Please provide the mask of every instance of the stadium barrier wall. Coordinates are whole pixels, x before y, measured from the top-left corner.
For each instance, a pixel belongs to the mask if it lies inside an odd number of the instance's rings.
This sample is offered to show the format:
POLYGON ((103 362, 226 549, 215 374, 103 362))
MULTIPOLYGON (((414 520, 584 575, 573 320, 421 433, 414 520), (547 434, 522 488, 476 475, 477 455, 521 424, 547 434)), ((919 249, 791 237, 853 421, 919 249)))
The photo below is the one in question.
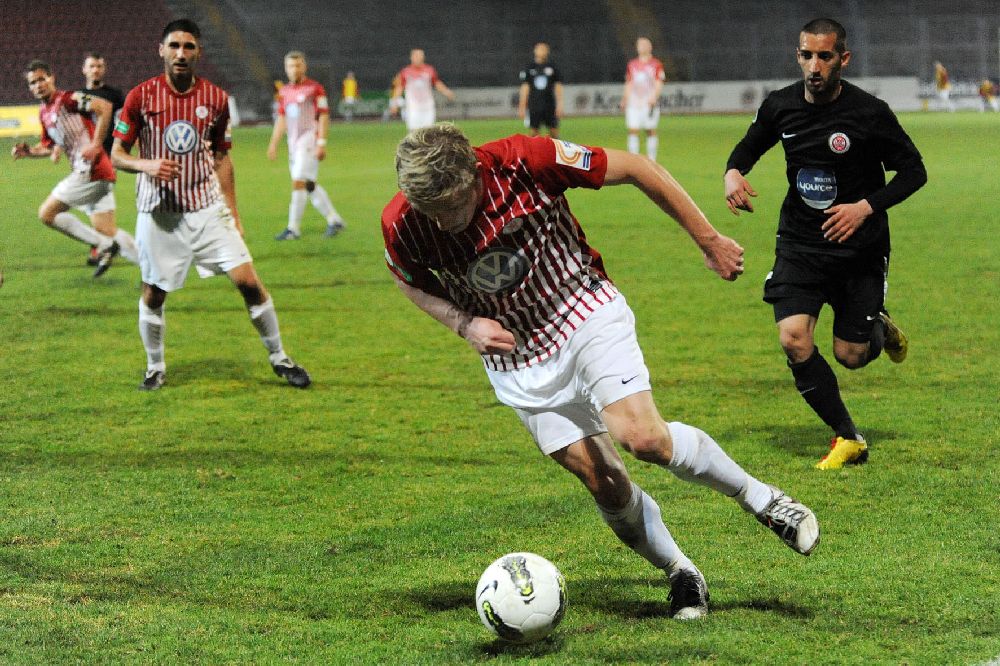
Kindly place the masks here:
POLYGON ((39 119, 39 106, 34 104, 29 106, 0 106, 0 137, 41 136, 41 127, 39 119))
MULTIPOLYGON (((779 80, 666 83, 658 102, 663 113, 754 113, 767 94, 792 82, 792 80, 779 80)), ((507 117, 516 116, 519 92, 513 87, 485 87, 481 88, 455 88, 456 101, 451 102, 437 95, 437 114, 440 119, 507 117)), ((568 84, 564 86, 564 116, 597 115, 617 115, 622 113, 620 106, 623 90, 621 82, 600 84, 568 84)), ((916 77, 862 77, 849 80, 884 100, 896 111, 920 110, 926 106, 920 95, 921 87, 916 77)), ((383 113, 388 102, 387 97, 366 99, 355 106, 355 116, 376 116, 383 113)))

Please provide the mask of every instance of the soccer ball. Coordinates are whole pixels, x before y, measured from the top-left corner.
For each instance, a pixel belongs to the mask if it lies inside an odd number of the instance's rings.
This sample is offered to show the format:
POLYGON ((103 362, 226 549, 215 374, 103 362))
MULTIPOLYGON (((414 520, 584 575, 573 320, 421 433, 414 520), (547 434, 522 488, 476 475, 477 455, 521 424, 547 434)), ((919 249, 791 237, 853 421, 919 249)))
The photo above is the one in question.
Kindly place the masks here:
POLYGON ((476 591, 476 607, 483 624, 500 638, 509 642, 525 644, 540 640, 550 633, 562 620, 567 602, 566 586, 563 576, 553 564, 541 556, 531 553, 519 552, 505 555, 489 565, 479 580, 476 591))

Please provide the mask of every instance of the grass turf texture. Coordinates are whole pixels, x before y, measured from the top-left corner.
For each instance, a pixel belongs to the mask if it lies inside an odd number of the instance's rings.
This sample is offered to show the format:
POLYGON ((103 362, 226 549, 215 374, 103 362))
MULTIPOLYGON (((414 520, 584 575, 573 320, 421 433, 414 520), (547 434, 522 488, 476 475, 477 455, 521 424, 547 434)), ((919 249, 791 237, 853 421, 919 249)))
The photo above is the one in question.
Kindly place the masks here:
MULTIPOLYGON (((796 394, 759 290, 771 263, 778 208, 785 191, 781 148, 774 148, 749 177, 759 192, 755 214, 733 218, 724 206, 721 178, 725 158, 749 120, 741 117, 667 117, 662 124, 661 158, 721 230, 747 248, 747 274, 731 285, 705 269, 692 242, 633 187, 570 192, 571 204, 636 313, 639 333, 663 415, 705 428, 750 472, 787 489, 817 510, 824 540, 812 558, 796 556, 727 499, 628 458, 634 478, 659 501, 674 536, 709 579, 713 613, 696 624, 669 621, 663 576, 614 539, 578 482, 539 454, 512 412, 496 403, 478 360, 461 341, 404 301, 383 265, 378 213, 394 191, 392 153, 401 125, 335 125, 321 179, 350 226, 334 240, 322 238, 323 222, 310 208, 300 242, 273 242, 287 215, 287 165, 264 159, 268 127, 237 130, 234 150, 241 214, 256 265, 275 300, 287 349, 316 380, 309 391, 294 391, 273 375, 237 293, 224 278, 202 281, 195 276, 166 302, 168 385, 155 395, 136 391, 146 360, 136 330, 139 271, 122 260, 96 282, 84 266, 84 249, 37 223, 34 210, 67 168, 40 161, 7 162, 0 176, 0 265, 7 280, 0 293, 0 482, 0 661, 29 663, 81 661, 416 663, 512 662, 531 657, 538 663, 978 663, 1000 655, 997 439, 998 303, 996 164, 987 140, 999 130, 992 114, 902 115, 902 120, 926 159, 931 182, 891 214, 895 250, 888 306, 911 339, 910 358, 899 367, 883 359, 858 373, 837 370, 846 401, 874 445, 870 465, 825 474, 811 468, 826 449, 827 431, 796 394), (567 575, 570 609, 558 632, 538 645, 516 648, 491 641, 472 607, 475 581, 492 559, 513 550, 538 551, 567 575)), ((622 147, 621 119, 570 119, 565 139, 622 147)), ((516 132, 514 121, 461 122, 475 143, 516 132)), ((117 189, 119 223, 134 227, 133 177, 123 174, 117 189)), ((829 358, 830 314, 825 310, 816 337, 829 358)))

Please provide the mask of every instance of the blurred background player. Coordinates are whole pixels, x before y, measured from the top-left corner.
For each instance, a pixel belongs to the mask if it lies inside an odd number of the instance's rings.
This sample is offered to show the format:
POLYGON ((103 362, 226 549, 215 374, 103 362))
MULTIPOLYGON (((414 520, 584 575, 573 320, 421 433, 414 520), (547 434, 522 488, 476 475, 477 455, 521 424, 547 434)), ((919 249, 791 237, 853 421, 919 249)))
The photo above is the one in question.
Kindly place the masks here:
POLYGON ((636 42, 637 57, 628 62, 621 106, 625 111, 628 134, 628 152, 638 155, 640 148, 640 130, 646 130, 646 154, 651 160, 656 161, 658 145, 657 128, 660 116, 659 99, 665 79, 664 69, 661 61, 652 56, 652 43, 648 38, 640 37, 636 42))
POLYGON ((980 111, 985 113, 987 105, 992 108, 995 112, 1000 112, 1000 100, 998 100, 998 93, 1000 93, 997 84, 989 79, 984 79, 981 83, 978 90, 980 98, 980 111))
MULTIPOLYGON (((122 91, 116 88, 109 86, 104 83, 107 71, 106 59, 98 52, 87 52, 82 67, 82 72, 85 78, 85 87, 82 91, 106 100, 112 104, 112 128, 124 103, 124 95, 122 91)), ((103 142, 104 151, 109 155, 113 144, 113 137, 110 130, 103 142)), ((87 263, 91 265, 97 265, 99 258, 99 254, 96 247, 92 247, 87 263)))
POLYGON ((110 266, 112 259, 121 251, 130 261, 137 262, 138 258, 134 238, 115 224, 115 202, 113 194, 115 175, 110 159, 102 146, 102 139, 109 131, 112 119, 112 106, 110 102, 83 92, 58 91, 50 68, 46 62, 35 60, 29 64, 25 75, 29 89, 35 98, 41 100, 39 115, 42 131, 40 142, 30 147, 25 143, 16 144, 11 151, 15 160, 26 157, 53 157, 57 145, 67 156, 72 172, 58 184, 39 208, 39 218, 47 225, 83 243, 97 248, 99 255, 93 277, 101 276, 110 266), (88 226, 68 210, 75 207, 87 214, 94 226, 88 226))
POLYGON ((114 133, 113 161, 117 168, 137 174, 137 236, 141 253, 142 294, 139 303, 139 331, 147 356, 147 368, 139 390, 158 391, 166 381, 164 304, 169 292, 181 289, 193 262, 202 278, 225 273, 242 295, 252 323, 268 353, 272 370, 295 388, 306 388, 312 382, 307 372, 284 352, 274 303, 257 274, 245 242, 236 203, 234 167, 229 152, 231 146, 228 96, 222 89, 194 74, 201 54, 200 28, 192 21, 180 18, 166 25, 158 48, 165 72, 138 85, 129 94, 114 133), (129 154, 136 141, 140 142, 138 158, 129 154))
POLYGON ((348 71, 342 82, 342 98, 344 106, 343 115, 346 122, 351 122, 353 118, 354 110, 358 95, 358 84, 353 71, 348 71))
POLYGON ((308 199, 327 222, 325 237, 332 237, 345 228, 344 222, 333 205, 325 189, 317 183, 319 163, 325 158, 329 117, 328 97, 322 85, 306 76, 307 65, 305 55, 297 50, 285 55, 284 66, 288 81, 278 92, 278 103, 277 115, 267 152, 268 159, 273 161, 277 156, 277 146, 283 133, 287 135, 292 191, 287 227, 274 238, 279 241, 300 238, 302 220, 308 199))
POLYGON ((779 218, 774 265, 764 284, 764 300, 772 306, 782 348, 799 394, 834 434, 829 453, 815 466, 826 471, 867 461, 870 448, 844 404, 835 373, 814 343, 815 325, 825 303, 833 309, 833 350, 836 360, 848 369, 860 369, 878 358, 884 348, 892 362, 901 363, 907 355, 907 339, 884 310, 891 244, 887 210, 916 192, 928 180, 921 156, 887 104, 840 77, 851 58, 843 26, 832 19, 815 19, 801 29, 796 53, 803 80, 767 95, 746 134, 730 154, 724 178, 727 203, 732 213, 754 210, 749 198, 757 195, 744 176, 779 139, 785 152, 788 187, 779 218), (887 184, 885 170, 897 172, 887 184))
POLYGON ((934 61, 935 75, 935 85, 941 108, 953 113, 956 109, 954 104, 950 99, 950 89, 951 91, 950 77, 948 71, 940 61, 934 61))
POLYGON ((436 121, 436 109, 433 93, 435 89, 451 101, 455 101, 455 95, 440 79, 435 68, 425 62, 425 52, 418 48, 410 51, 410 65, 402 69, 393 81, 393 90, 390 97, 397 103, 390 103, 390 114, 395 115, 402 112, 408 130, 431 126, 436 121), (398 101, 402 99, 402 108, 398 101))
POLYGON ((524 120, 530 136, 537 136, 542 125, 547 126, 549 136, 557 138, 559 134, 559 126, 563 111, 563 89, 562 78, 557 68, 549 61, 550 49, 548 43, 540 42, 534 46, 533 52, 534 60, 518 73, 520 81, 518 112, 520 118, 524 120))

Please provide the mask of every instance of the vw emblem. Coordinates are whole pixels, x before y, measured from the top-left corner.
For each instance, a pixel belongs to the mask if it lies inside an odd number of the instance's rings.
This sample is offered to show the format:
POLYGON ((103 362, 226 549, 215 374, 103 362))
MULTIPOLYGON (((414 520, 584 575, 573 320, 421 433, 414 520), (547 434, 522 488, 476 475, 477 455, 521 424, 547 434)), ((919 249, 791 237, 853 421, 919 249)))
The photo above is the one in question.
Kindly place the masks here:
POLYGON ((517 252, 509 248, 497 248, 487 252, 475 260, 470 266, 467 273, 467 278, 475 289, 491 293, 496 293, 507 290, 520 283, 528 271, 529 266, 526 258, 517 252))
POLYGON ((185 155, 193 151, 196 147, 198 143, 198 138, 197 131, 191 123, 185 120, 178 120, 169 124, 164 133, 164 140, 169 150, 174 153, 180 155, 185 155))

